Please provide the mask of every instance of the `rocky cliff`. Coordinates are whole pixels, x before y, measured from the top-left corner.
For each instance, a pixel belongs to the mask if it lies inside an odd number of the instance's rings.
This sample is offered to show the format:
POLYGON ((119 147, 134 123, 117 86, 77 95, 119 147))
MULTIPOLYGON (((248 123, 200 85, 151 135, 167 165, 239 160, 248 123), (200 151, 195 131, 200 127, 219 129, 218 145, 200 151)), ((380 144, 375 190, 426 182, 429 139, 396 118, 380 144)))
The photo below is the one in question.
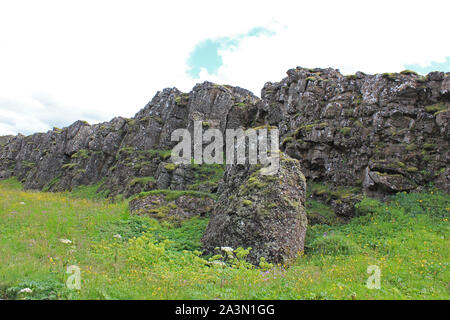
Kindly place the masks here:
POLYGON ((409 191, 431 182, 448 191, 449 187, 449 130, 448 123, 450 100, 450 78, 448 73, 434 72, 424 77, 407 70, 399 74, 387 74, 367 75, 359 72, 350 76, 343 76, 335 69, 306 69, 298 68, 287 71, 288 77, 277 83, 267 83, 262 90, 262 99, 258 117, 269 124, 278 126, 283 137, 282 148, 291 156, 301 161, 303 171, 309 180, 327 181, 331 184, 362 187, 367 193, 377 195, 401 191, 409 191))
POLYGON ((298 68, 287 71, 287 77, 277 83, 267 83, 262 90, 260 99, 247 90, 236 87, 218 85, 207 82, 195 86, 190 93, 183 93, 173 87, 157 93, 147 106, 130 119, 116 118, 108 122, 92 125, 80 120, 64 129, 55 128, 46 133, 0 137, 0 179, 15 176, 24 182, 25 188, 53 191, 69 190, 80 185, 96 184, 111 197, 121 195, 128 196, 153 189, 194 190, 216 192, 221 171, 210 171, 192 166, 176 166, 170 163, 170 150, 175 143, 170 141, 171 132, 178 128, 192 128, 193 120, 202 120, 204 128, 247 128, 267 124, 279 127, 281 135, 281 148, 290 156, 300 161, 302 169, 308 181, 322 181, 334 186, 352 186, 371 195, 384 195, 399 191, 411 191, 431 182, 449 192, 449 130, 450 80, 449 73, 435 72, 421 76, 409 71, 396 74, 367 75, 359 72, 355 75, 345 76, 333 69, 313 69, 298 68))
POLYGON ((92 125, 79 120, 67 128, 60 129, 56 128, 46 133, 37 133, 30 136, 17 135, 0 138, 0 179, 14 176, 20 179, 27 189, 42 189, 50 191, 69 190, 80 185, 99 184, 99 190, 107 191, 110 196, 122 194, 126 196, 154 189, 185 189, 194 183, 199 188, 206 188, 212 191, 217 187, 213 184, 208 184, 208 180, 213 177, 205 175, 198 177, 195 168, 190 167, 174 166, 170 164, 170 150, 176 143, 170 141, 171 132, 179 127, 192 129, 193 120, 202 120, 204 127, 224 129, 228 128, 247 127, 259 99, 250 92, 240 88, 228 86, 221 86, 206 82, 195 87, 186 95, 175 88, 159 91, 147 106, 130 119, 116 118, 109 122, 92 125), (249 108, 241 108, 243 104, 249 108))

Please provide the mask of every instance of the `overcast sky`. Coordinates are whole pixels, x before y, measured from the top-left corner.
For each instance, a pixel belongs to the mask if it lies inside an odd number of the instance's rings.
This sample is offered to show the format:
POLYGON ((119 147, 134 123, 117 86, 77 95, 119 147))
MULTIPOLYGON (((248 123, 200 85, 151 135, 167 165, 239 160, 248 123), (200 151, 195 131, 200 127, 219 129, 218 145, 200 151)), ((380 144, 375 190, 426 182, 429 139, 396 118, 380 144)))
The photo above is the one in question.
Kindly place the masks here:
POLYGON ((133 1, 65 0, 45 1, 0 0, 0 135, 21 133, 26 134, 66 126, 79 119, 92 123, 109 120, 115 116, 131 117, 149 101, 157 91, 167 87, 175 87, 187 92, 197 83, 205 80, 244 87, 259 95, 264 82, 281 80, 288 69, 298 66, 309 67, 335 67, 345 74, 361 71, 368 73, 395 72, 408 68, 423 73, 433 70, 450 71, 449 12, 449 0, 405 1, 327 1, 245 1, 241 0, 213 1, 133 1))

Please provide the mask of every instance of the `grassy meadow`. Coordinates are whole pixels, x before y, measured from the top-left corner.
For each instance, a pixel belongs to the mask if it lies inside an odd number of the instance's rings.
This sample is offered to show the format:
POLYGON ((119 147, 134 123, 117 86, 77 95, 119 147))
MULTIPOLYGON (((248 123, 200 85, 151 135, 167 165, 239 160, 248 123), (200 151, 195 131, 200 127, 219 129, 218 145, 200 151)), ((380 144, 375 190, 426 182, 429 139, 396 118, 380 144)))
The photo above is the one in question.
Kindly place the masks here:
POLYGON ((246 250, 238 249, 231 255, 224 252, 224 256, 201 256, 200 238, 207 225, 207 218, 195 218, 176 226, 145 217, 133 216, 128 213, 126 201, 111 203, 95 195, 95 188, 83 187, 69 193, 24 192, 20 183, 13 179, 0 181, 0 299, 357 299, 450 299, 450 261, 449 230, 450 200, 448 195, 431 188, 421 193, 397 194, 385 203, 366 198, 357 207, 358 217, 347 224, 315 225, 308 228, 305 252, 290 266, 275 266, 262 262, 258 268, 245 263, 246 250), (67 289, 66 282, 71 275, 66 269, 73 264, 81 269, 81 289, 67 289), (377 266, 381 272, 379 289, 369 289, 365 284, 371 274, 366 271, 371 264, 377 266))

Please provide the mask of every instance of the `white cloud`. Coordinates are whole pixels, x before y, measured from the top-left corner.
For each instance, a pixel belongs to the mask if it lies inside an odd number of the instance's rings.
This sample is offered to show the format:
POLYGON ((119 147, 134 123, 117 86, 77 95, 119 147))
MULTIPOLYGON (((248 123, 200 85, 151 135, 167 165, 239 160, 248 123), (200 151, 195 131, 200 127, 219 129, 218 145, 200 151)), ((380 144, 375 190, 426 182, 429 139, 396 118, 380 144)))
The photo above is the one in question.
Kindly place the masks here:
POLYGON ((369 72, 400 71, 406 63, 428 64, 432 61, 442 61, 450 52, 447 36, 449 1, 377 1, 370 5, 360 1, 219 1, 179 1, 161 2, 139 1, 75 1, 55 0, 29 1, 17 0, 0 2, 0 134, 23 132, 44 131, 54 125, 69 124, 80 118, 92 121, 104 121, 118 115, 132 116, 149 101, 158 89, 175 86, 187 92, 201 79, 241 86, 258 93, 265 81, 280 81, 287 69, 300 65, 310 67, 335 67, 348 74, 358 70, 369 72), (277 34, 270 37, 263 35, 242 40, 237 48, 222 52, 224 64, 216 76, 209 76, 204 70, 198 79, 188 78, 186 62, 189 54, 198 43, 209 38, 232 37, 246 32, 257 26, 276 28, 277 34))
MULTIPOLYGON (((450 43, 445 41, 448 28, 446 14, 450 8, 446 1, 433 1, 425 3, 417 1, 379 1, 372 7, 361 5, 361 1, 343 2, 350 5, 344 6, 342 2, 335 1, 324 4, 315 2, 300 6, 297 11, 286 8, 284 26, 273 37, 264 36, 242 40, 238 48, 221 53, 224 64, 213 78, 221 81, 248 88, 258 94, 264 83, 268 81, 278 81, 285 76, 285 71, 296 66, 311 67, 335 67, 345 74, 350 74, 360 71, 372 73, 403 71, 405 65, 414 63, 426 65, 433 61, 444 61, 446 56, 450 56, 450 43)), ((208 79, 211 75, 203 74, 202 79, 208 79)))

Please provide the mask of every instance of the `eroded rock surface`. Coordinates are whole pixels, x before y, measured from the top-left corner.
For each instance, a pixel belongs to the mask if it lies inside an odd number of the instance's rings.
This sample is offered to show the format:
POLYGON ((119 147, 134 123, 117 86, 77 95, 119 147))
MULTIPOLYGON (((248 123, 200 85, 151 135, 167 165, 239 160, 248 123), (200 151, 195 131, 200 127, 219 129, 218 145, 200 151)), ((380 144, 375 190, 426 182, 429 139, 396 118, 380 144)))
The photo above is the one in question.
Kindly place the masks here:
POLYGON ((274 263, 287 263, 295 258, 299 252, 303 251, 307 223, 307 219, 304 207, 306 188, 305 178, 301 170, 299 161, 281 154, 280 169, 276 175, 264 175, 260 173, 261 166, 255 165, 236 165, 230 166, 226 169, 223 180, 219 187, 219 199, 211 216, 210 221, 202 241, 207 252, 213 252, 216 247, 252 248, 248 257, 249 261, 255 264, 259 263, 261 256, 274 263))
MULTIPOLYGON (((210 183, 208 175, 200 175, 190 166, 170 167, 170 150, 176 143, 170 141, 171 132, 179 127, 193 129, 193 120, 202 121, 204 128, 246 128, 264 125, 274 125, 280 129, 282 150, 301 162, 302 169, 309 182, 321 182, 336 186, 360 187, 367 195, 381 197, 399 191, 413 191, 431 182, 448 192, 450 187, 449 152, 450 80, 449 73, 433 72, 423 77, 410 72, 370 75, 359 72, 346 77, 334 69, 307 69, 298 67, 287 72, 287 77, 276 83, 267 83, 261 91, 261 100, 245 89, 206 82, 195 86, 190 93, 183 93, 175 88, 162 89, 132 120, 119 117, 108 122, 92 125, 80 120, 64 129, 55 128, 46 133, 0 137, 0 180, 14 176, 24 183, 25 188, 55 191, 70 190, 83 184, 99 184, 99 190, 108 193, 112 197, 122 194, 127 197, 140 192, 156 189, 184 189, 216 192, 217 179, 210 183)), ((343 206, 335 210, 348 215, 343 206)))
POLYGON ((249 91, 236 87, 217 85, 209 82, 205 82, 194 87, 190 93, 183 93, 175 88, 169 88, 157 93, 153 99, 133 119, 116 118, 109 122, 93 125, 79 120, 67 128, 60 129, 56 128, 46 133, 37 133, 30 136, 17 135, 0 138, 0 179, 15 176, 24 183, 25 189, 42 189, 52 191, 70 190, 80 185, 99 184, 99 191, 107 191, 111 197, 122 194, 127 197, 140 192, 155 189, 194 189, 215 191, 217 186, 207 184, 210 177, 205 176, 197 180, 195 171, 191 166, 177 167, 166 166, 170 161, 170 150, 177 142, 170 142, 171 133, 177 128, 187 128, 193 131, 193 120, 202 121, 205 129, 245 128, 256 114, 256 103, 260 100, 249 91))
POLYGON ((216 201, 210 197, 199 194, 190 194, 188 193, 170 197, 173 194, 162 193, 159 193, 140 196, 130 201, 129 206, 131 214, 146 215, 155 219, 174 221, 178 222, 195 216, 204 216, 212 210, 216 201))
POLYGON ((288 77, 277 83, 267 83, 262 90, 262 102, 259 109, 258 121, 279 126, 282 136, 282 149, 291 156, 300 160, 305 175, 309 181, 321 181, 340 186, 357 186, 364 187, 366 193, 373 196, 382 196, 399 191, 410 191, 431 182, 448 192, 450 187, 448 167, 449 151, 449 132, 448 123, 450 100, 450 80, 449 73, 433 72, 424 77, 408 71, 397 74, 385 74, 369 75, 359 72, 354 75, 346 76, 333 69, 313 69, 297 68, 287 71, 288 77))

